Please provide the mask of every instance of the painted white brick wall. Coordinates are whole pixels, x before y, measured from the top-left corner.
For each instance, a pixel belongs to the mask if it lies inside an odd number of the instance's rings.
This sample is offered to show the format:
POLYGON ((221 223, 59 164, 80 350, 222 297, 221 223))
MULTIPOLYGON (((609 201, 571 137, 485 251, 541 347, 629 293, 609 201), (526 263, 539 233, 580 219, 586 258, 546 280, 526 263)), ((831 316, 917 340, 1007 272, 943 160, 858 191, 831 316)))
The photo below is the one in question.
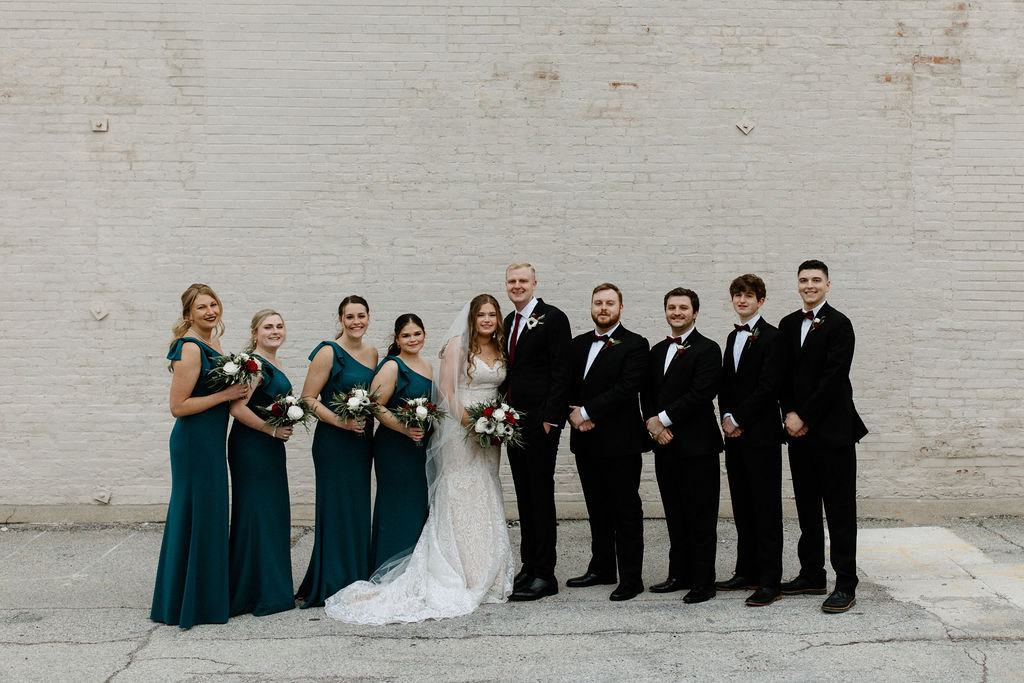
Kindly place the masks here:
MULTIPOLYGON (((587 328, 589 289, 609 279, 625 290, 625 324, 654 338, 664 334, 661 294, 680 284, 703 296, 698 328, 722 342, 732 321, 726 286, 739 272, 759 272, 768 284, 767 318, 775 321, 798 305, 793 272, 802 258, 821 257, 834 269, 831 301, 853 319, 859 338, 853 373, 857 403, 872 432, 860 449, 860 495, 867 500, 1023 498, 1024 262, 1021 257, 1024 184, 1020 30, 1024 9, 1019 2, 756 0, 747 2, 542 0, 454 2, 107 2, 55 0, 35 3, 0 1, 0 302, 5 318, 0 342, 0 505, 89 505, 96 491, 110 491, 112 505, 165 504, 169 490, 166 348, 181 289, 194 280, 212 284, 225 301, 226 348, 240 347, 252 312, 269 305, 285 313, 291 334, 283 355, 292 382, 301 385, 309 349, 335 332, 334 309, 342 296, 360 292, 372 302, 372 338, 382 346, 397 313, 420 312, 431 331, 442 330, 467 298, 483 290, 503 297, 502 268, 513 259, 537 264, 542 296, 567 311, 577 332, 587 328), (93 118, 109 119, 109 133, 90 132, 93 118), (742 120, 755 124, 747 137, 735 125, 742 120)), ((308 505, 314 495, 308 436, 300 433, 288 447, 293 502, 308 505)), ((557 469, 563 511, 579 510, 582 498, 567 447, 557 469)), ((645 472, 644 497, 656 509, 657 494, 651 467, 645 472)))

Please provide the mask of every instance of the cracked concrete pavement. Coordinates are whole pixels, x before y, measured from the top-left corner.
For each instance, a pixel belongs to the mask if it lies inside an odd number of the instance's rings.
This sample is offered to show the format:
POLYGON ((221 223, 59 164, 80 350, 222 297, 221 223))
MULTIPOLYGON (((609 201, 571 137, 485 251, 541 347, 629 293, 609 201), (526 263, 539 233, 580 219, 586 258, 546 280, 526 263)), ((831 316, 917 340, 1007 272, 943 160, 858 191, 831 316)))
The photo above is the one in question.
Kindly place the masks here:
MULTIPOLYGON (((364 628, 330 621, 320 609, 296 610, 261 618, 245 615, 222 625, 202 625, 186 631, 149 622, 148 612, 162 525, 8 525, 0 533, 0 679, 12 681, 315 680, 360 679, 445 680, 854 680, 1024 681, 1024 518, 950 519, 940 526, 914 528, 897 522, 861 521, 859 564, 862 577, 856 606, 845 615, 822 614, 819 596, 788 597, 762 609, 743 606, 747 592, 723 593, 703 605, 683 605, 680 594, 645 594, 622 604, 607 600, 611 587, 568 589, 539 602, 486 605, 468 617, 438 622, 364 628)), ((585 522, 563 521, 559 526, 560 580, 584 569, 589 535, 585 522)), ((645 579, 649 584, 664 579, 668 550, 663 520, 646 520, 645 579)), ((728 578, 735 558, 735 532, 728 519, 719 523, 718 576, 728 578)), ((293 528, 293 564, 296 581, 301 577, 313 542, 308 528, 293 528)), ((786 520, 785 576, 795 574, 796 522, 786 520)))

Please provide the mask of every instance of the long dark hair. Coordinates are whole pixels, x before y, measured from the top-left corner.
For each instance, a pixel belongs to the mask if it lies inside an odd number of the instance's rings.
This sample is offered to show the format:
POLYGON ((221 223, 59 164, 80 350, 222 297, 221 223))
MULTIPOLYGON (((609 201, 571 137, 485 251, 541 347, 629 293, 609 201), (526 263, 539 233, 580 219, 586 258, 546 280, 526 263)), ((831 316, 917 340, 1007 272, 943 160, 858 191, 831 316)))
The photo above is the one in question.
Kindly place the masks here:
POLYGON ((407 324, 412 323, 416 325, 425 332, 425 327, 422 321, 418 315, 411 313, 406 313, 401 315, 395 320, 393 338, 387 350, 387 356, 398 356, 401 350, 397 340, 401 331, 407 324))
POLYGON ((467 359, 467 375, 472 379, 473 375, 474 359, 481 350, 480 344, 477 338, 475 320, 482 306, 489 303, 495 308, 496 316, 496 326, 492 336, 498 347, 500 360, 505 362, 505 338, 500 306, 495 297, 487 293, 478 295, 472 299, 470 303, 467 322, 469 331, 467 359))

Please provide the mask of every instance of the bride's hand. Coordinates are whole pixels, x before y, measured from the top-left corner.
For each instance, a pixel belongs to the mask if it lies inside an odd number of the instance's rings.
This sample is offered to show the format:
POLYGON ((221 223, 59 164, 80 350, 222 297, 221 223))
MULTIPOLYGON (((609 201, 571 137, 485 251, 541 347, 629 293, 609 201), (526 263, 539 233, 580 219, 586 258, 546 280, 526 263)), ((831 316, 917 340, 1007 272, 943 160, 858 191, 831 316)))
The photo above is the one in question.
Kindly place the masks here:
POLYGON ((421 428, 406 427, 405 432, 410 439, 417 442, 422 441, 425 435, 425 430, 421 428))

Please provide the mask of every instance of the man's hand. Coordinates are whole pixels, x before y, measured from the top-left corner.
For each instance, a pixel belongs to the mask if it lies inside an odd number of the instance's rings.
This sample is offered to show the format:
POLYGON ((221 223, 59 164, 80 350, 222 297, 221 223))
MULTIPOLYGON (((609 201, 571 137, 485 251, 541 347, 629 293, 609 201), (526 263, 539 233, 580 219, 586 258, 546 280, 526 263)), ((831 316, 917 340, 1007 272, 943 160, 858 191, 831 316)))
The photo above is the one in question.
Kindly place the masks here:
POLYGON ((651 437, 655 439, 666 429, 658 416, 653 416, 647 420, 646 427, 651 437))
POLYGON ((573 428, 580 429, 582 424, 587 421, 583 416, 579 406, 570 406, 570 412, 569 419, 570 423, 573 428))
POLYGON ((663 428, 662 430, 656 438, 657 443, 660 445, 667 445, 673 440, 674 436, 672 432, 669 428, 663 428))
POLYGON ((808 431, 808 427, 798 415, 794 412, 790 412, 785 416, 784 425, 787 432, 790 436, 796 438, 804 436, 808 431))
POLYGON ((734 437, 739 435, 736 433, 739 429, 733 420, 731 414, 722 420, 722 429, 726 437, 734 437))

